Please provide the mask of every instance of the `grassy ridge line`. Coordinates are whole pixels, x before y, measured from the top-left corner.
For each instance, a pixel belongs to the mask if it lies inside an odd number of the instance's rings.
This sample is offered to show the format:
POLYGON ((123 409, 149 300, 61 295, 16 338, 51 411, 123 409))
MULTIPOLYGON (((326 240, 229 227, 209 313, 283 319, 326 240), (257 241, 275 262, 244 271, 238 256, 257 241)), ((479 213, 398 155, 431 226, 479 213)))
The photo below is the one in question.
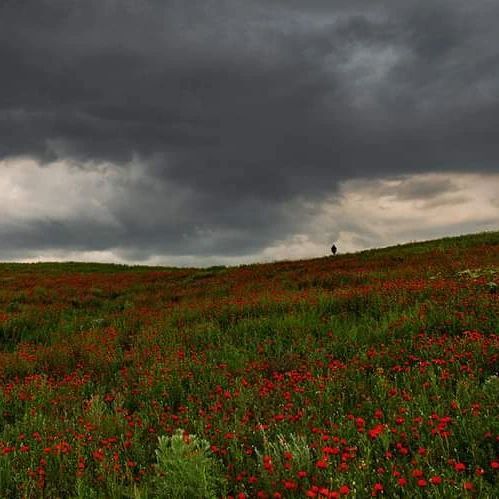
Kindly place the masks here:
MULTIPOLYGON (((203 271, 215 273, 228 269, 243 267, 244 268, 258 266, 270 266, 280 262, 246 264, 238 266, 231 266, 219 265, 201 268, 193 267, 174 267, 139 265, 87 262, 36 262, 32 263, 0 262, 0 271, 67 272, 84 273, 103 272, 101 273, 115 272, 180 271, 203 271)), ((463 249, 481 245, 494 246, 499 246, 499 231, 486 232, 408 243, 341 254, 335 257, 339 259, 347 257, 372 258, 396 255, 407 255, 424 253, 436 250, 443 251, 450 249, 463 249)), ((291 260, 282 260, 281 262, 300 264, 305 261, 311 261, 329 258, 329 256, 309 259, 291 260)))

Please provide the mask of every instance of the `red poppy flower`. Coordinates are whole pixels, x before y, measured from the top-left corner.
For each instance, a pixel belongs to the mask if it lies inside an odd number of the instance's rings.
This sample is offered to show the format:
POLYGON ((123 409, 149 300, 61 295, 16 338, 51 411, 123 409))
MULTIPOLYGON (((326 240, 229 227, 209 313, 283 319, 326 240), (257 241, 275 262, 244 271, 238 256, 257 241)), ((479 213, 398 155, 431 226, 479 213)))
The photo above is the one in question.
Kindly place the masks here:
POLYGON ((97 461, 101 461, 103 460, 105 456, 103 451, 102 449, 98 449, 92 452, 92 454, 93 458, 97 461))
POLYGON ((295 490, 297 487, 297 483, 292 480, 287 480, 283 482, 284 488, 288 490, 295 490))
POLYGON ((384 488, 382 483, 378 482, 373 485, 371 496, 376 496, 380 493, 383 492, 384 488))
POLYGON ((371 439, 375 439, 381 435, 384 431, 384 426, 381 424, 379 424, 377 425, 369 430, 368 429, 368 434, 371 439))
POLYGON ((339 493, 342 495, 348 495, 350 492, 350 488, 346 485, 342 485, 339 489, 339 493))
POLYGON ((463 483, 463 488, 466 490, 470 491, 474 489, 473 483, 468 481, 467 481, 463 483))
POLYGON ((328 462, 324 460, 320 460, 316 462, 316 467, 320 469, 326 469, 328 466, 328 462))

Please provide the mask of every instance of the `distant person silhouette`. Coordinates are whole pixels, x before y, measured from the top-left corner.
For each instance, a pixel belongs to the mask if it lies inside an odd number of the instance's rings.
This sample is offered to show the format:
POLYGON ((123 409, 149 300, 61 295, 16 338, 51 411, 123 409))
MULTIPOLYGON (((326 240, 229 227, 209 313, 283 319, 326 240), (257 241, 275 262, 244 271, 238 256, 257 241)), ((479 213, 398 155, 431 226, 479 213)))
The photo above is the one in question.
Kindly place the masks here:
POLYGON ((333 244, 331 248, 331 251, 333 255, 336 255, 337 251, 337 247, 333 244))

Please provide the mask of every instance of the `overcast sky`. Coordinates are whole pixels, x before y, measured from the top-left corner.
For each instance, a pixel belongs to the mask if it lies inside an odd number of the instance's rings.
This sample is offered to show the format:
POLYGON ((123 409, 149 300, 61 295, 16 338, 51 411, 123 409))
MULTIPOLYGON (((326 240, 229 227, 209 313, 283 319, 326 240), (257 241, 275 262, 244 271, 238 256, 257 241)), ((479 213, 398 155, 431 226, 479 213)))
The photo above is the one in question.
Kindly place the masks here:
POLYGON ((499 228, 499 1, 485 0, 0 0, 0 260, 83 260, 184 265, 207 265, 326 255, 333 241, 343 251, 499 228))

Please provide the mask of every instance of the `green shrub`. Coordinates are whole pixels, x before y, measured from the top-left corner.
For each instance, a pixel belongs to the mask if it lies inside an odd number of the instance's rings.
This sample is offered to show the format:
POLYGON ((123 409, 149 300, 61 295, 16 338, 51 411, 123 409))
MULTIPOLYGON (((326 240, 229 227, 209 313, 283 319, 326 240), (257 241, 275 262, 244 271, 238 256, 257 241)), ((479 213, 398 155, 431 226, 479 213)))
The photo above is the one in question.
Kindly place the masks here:
POLYGON ((221 467, 217 460, 211 455, 209 450, 210 446, 209 442, 194 435, 186 435, 182 429, 178 429, 171 437, 163 436, 159 437, 158 447, 156 451, 158 472, 159 476, 156 481, 156 487, 157 497, 185 499, 210 499, 225 495, 226 482, 223 477, 221 467))

